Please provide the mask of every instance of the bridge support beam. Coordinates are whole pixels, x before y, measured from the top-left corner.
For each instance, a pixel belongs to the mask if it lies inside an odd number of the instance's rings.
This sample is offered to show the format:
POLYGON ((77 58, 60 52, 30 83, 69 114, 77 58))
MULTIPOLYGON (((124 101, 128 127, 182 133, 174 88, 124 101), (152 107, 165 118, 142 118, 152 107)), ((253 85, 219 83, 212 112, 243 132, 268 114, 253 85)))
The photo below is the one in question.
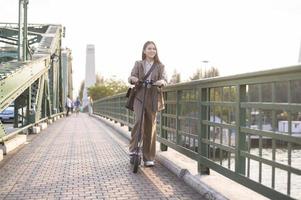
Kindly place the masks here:
POLYGON ((29 48, 28 44, 28 40, 27 36, 28 32, 27 21, 27 8, 29 1, 27 0, 19 0, 19 26, 18 45, 18 60, 21 61, 26 61, 28 58, 28 48, 29 48))

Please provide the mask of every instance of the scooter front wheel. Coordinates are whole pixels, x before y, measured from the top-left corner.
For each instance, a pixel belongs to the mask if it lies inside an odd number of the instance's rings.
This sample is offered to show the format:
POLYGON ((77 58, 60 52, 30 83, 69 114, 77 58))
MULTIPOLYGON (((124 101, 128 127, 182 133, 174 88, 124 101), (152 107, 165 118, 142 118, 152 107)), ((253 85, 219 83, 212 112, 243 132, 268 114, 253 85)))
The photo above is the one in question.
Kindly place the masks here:
POLYGON ((140 166, 141 160, 141 159, 139 155, 133 155, 133 173, 137 173, 138 169, 139 164, 140 166))

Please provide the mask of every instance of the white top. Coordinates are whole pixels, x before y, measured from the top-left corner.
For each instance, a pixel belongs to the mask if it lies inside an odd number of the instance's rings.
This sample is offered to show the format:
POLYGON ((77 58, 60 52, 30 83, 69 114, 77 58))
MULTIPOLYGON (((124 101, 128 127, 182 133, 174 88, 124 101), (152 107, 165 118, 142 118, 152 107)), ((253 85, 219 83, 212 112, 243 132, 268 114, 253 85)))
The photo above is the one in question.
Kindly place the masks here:
MULTIPOLYGON (((145 60, 145 67, 144 72, 145 76, 147 73, 151 68, 154 62, 153 61, 151 62, 147 62, 149 61, 145 60)), ((147 79, 148 80, 150 81, 151 79, 152 72, 151 72, 147 79)))
POLYGON ((71 108, 72 106, 72 100, 71 99, 67 97, 66 103, 68 108, 71 108))
MULTIPOLYGON (((153 61, 151 62, 147 62, 149 61, 145 60, 145 64, 144 73, 145 74, 149 71, 152 66, 154 62, 153 61)), ((164 70, 162 75, 162 79, 157 81, 160 81, 161 85, 165 85, 163 86, 167 85, 167 82, 164 80, 167 80, 167 77, 165 69, 164 70)), ((152 72, 151 72, 147 79, 148 80, 150 81, 151 79, 152 72)))

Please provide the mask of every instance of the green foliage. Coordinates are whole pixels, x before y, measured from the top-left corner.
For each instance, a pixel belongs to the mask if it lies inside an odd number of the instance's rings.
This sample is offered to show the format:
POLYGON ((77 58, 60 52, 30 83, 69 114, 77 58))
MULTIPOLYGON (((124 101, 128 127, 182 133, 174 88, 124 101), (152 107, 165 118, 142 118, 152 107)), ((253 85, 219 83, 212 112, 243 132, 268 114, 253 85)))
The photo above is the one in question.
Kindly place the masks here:
POLYGON ((124 82, 120 80, 116 80, 112 79, 106 80, 103 79, 103 81, 99 83, 94 86, 88 88, 88 95, 94 100, 96 100, 104 97, 113 95, 124 92, 128 89, 128 87, 124 82))
POLYGON ((82 80, 80 85, 79 96, 81 100, 83 97, 83 93, 84 87, 85 83, 84 85, 84 80, 82 80))
POLYGON ((194 74, 190 77, 190 80, 198 80, 203 78, 203 76, 202 69, 200 68, 198 68, 194 74))
POLYGON ((206 70, 201 69, 203 68, 198 68, 194 74, 190 77, 190 80, 198 80, 200 79, 214 77, 219 76, 220 73, 219 72, 218 68, 212 67, 206 70))
POLYGON ((218 68, 212 67, 207 70, 205 70, 204 78, 206 78, 215 77, 220 75, 218 68))
MULTIPOLYGON (((99 85, 104 84, 105 80, 104 79, 100 74, 96 74, 96 85, 99 85)), ((84 80, 82 80, 80 85, 79 96, 81 100, 83 97, 84 86, 85 86, 84 80)))

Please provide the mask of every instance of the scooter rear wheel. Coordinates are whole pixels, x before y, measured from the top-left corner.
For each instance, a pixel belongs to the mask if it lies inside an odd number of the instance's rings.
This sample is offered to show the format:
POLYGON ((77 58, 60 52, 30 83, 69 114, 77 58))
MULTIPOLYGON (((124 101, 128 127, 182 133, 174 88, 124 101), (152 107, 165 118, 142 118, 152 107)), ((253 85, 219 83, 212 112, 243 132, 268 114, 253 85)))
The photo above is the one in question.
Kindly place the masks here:
POLYGON ((140 162, 141 159, 139 155, 133 155, 133 173, 137 173, 138 169, 138 165, 139 167, 141 160, 140 162))

